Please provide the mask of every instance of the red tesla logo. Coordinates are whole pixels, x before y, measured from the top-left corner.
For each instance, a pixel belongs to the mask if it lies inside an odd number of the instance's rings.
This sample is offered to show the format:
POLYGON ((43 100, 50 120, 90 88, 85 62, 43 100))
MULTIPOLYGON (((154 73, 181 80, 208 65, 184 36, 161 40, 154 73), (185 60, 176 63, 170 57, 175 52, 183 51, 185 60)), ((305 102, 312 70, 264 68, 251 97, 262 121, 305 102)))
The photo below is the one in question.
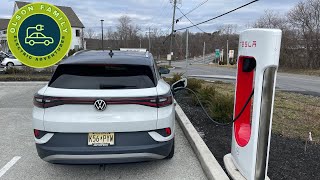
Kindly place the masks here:
POLYGON ((248 48, 255 48, 257 46, 257 42, 255 41, 241 41, 240 44, 241 47, 248 48))

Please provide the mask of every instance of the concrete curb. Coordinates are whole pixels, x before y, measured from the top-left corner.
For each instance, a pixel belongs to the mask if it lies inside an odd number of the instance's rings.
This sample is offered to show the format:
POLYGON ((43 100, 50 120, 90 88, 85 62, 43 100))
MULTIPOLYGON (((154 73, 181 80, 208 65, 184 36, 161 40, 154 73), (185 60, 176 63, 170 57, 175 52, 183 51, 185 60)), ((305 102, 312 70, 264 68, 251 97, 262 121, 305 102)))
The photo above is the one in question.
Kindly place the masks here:
POLYGON ((72 56, 75 56, 82 53, 89 51, 90 50, 85 50, 87 49, 79 51, 78 51, 73 54, 72 56))
POLYGON ((189 77, 199 77, 206 78, 221 79, 232 80, 236 80, 236 77, 234 76, 230 76, 224 75, 226 76, 222 75, 189 75, 189 77))
POLYGON ((175 107, 177 120, 178 121, 184 133, 192 147, 198 158, 202 167, 202 168, 206 175, 209 180, 229 180, 228 176, 227 175, 215 158, 205 143, 200 136, 179 105, 175 101, 176 105, 175 107))

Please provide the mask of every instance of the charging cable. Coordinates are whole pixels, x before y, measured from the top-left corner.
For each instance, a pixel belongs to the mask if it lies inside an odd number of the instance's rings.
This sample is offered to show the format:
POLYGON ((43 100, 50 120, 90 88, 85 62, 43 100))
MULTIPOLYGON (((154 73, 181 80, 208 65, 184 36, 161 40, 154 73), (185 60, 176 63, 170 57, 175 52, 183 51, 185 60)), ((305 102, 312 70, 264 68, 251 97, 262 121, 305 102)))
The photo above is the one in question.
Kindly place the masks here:
POLYGON ((179 88, 175 88, 174 91, 186 90, 192 93, 196 98, 200 105, 202 109, 205 113, 208 118, 214 123, 221 126, 227 126, 237 121, 242 114, 249 103, 252 97, 253 97, 254 91, 253 89, 251 94, 242 108, 238 115, 233 119, 232 118, 230 122, 224 123, 218 122, 218 121, 210 117, 210 116, 206 110, 204 106, 201 102, 197 94, 197 93, 190 89, 186 87, 177 87, 179 88))

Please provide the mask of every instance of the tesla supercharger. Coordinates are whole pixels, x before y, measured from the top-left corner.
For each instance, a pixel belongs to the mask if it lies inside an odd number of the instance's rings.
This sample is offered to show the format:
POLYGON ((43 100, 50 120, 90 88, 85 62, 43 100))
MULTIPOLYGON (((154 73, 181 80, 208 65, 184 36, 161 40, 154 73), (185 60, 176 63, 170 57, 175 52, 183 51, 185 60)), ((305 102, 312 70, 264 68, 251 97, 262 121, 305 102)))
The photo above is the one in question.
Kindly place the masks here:
POLYGON ((225 165, 228 172, 233 179, 259 180, 268 179, 267 172, 269 153, 272 119, 276 77, 279 61, 280 48, 282 32, 277 29, 250 29, 240 33, 237 69, 237 74, 235 98, 234 113, 234 117, 241 114, 237 120, 233 123, 232 140, 231 154, 227 154, 224 158, 225 165), (253 98, 250 98, 253 92, 253 98))

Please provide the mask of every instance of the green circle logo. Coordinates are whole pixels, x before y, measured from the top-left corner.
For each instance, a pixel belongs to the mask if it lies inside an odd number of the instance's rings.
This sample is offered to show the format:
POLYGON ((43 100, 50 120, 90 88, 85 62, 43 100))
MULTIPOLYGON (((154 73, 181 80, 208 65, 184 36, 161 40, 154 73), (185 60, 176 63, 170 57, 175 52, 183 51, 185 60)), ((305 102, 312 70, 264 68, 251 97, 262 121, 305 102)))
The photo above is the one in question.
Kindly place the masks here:
POLYGON ((36 68, 43 68, 51 66, 62 60, 69 51, 72 39, 72 30, 71 25, 66 15, 56 6, 46 3, 42 3, 31 3, 19 9, 13 16, 9 23, 7 32, 7 38, 9 47, 13 55, 25 65, 36 68))

